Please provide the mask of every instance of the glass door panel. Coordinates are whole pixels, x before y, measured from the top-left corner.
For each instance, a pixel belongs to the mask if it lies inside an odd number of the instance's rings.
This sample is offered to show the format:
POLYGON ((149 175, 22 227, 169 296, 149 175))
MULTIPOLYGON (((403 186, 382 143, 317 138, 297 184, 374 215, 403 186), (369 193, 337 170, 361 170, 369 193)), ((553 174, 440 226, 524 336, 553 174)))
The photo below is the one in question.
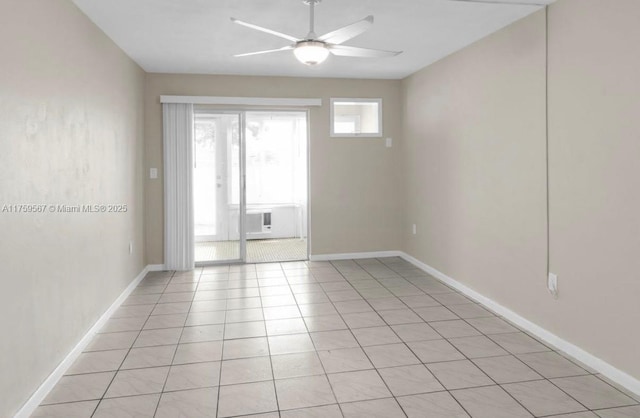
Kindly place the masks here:
POLYGON ((307 111, 254 111, 245 113, 246 185, 246 262, 270 262, 308 259, 307 242, 307 111))
POLYGON ((193 177, 194 193, 195 259, 196 263, 204 263, 242 260, 241 227, 240 209, 241 205, 241 186, 240 182, 241 156, 241 141, 240 137, 241 113, 218 113, 202 109, 196 109, 194 119, 194 166, 193 177))

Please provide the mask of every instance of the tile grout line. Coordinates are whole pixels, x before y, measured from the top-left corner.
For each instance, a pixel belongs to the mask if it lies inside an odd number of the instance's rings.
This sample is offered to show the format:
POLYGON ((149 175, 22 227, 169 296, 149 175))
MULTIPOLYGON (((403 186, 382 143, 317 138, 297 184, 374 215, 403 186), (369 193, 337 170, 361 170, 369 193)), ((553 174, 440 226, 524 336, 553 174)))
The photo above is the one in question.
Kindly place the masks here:
MULTIPOLYGON (((256 268, 256 278, 258 286, 258 293, 260 298, 260 302, 265 332, 265 338, 267 342, 267 348, 272 380, 271 379, 275 399, 278 416, 280 417, 280 406, 278 397, 278 393, 276 385, 275 373, 273 368, 273 364, 270 344, 269 343, 269 335, 268 330, 266 324, 266 319, 264 315, 264 307, 262 299, 262 293, 260 285, 260 278, 258 278, 258 273, 256 268)), ((280 262, 279 264, 281 269, 282 269, 280 262)), ((283 276, 284 274, 284 270, 282 270, 283 276)))
MULTIPOLYGON (((330 301, 347 327, 347 329, 358 345, 359 349, 363 352, 369 362, 373 367, 373 369, 367 369, 370 370, 375 370, 376 373, 385 386, 387 390, 405 416, 408 416, 398 401, 396 397, 393 393, 385 380, 384 380, 377 367, 371 359, 371 358, 364 348, 360 343, 353 332, 352 328, 349 325, 345 320, 343 315, 335 306, 334 301, 329 298, 330 301)), ((354 288, 349 281, 341 271, 340 274, 359 295, 361 296, 359 292, 354 288)), ((376 312, 374 308, 369 304, 367 300, 363 298, 368 305, 376 312)), ((339 271, 339 269, 332 262, 331 264, 339 271)), ((370 401, 376 399, 368 399, 366 400, 360 400, 363 401, 370 401)), ((377 398, 380 399, 390 399, 388 398, 377 398)), ((358 372, 357 370, 352 372, 358 372)), ((347 371, 342 373, 348 373, 347 371)))
MULTIPOLYGON (((475 367, 486 377, 494 383, 494 385, 487 386, 489 387, 497 386, 512 399, 526 411, 530 413, 532 416, 536 416, 518 400, 500 385, 490 376, 478 367, 473 362, 466 354, 459 350, 454 345, 449 342, 449 339, 443 336, 444 340, 448 342, 470 363, 475 367)), ((443 384, 440 381, 435 374, 431 373, 441 384, 447 391, 452 398, 471 416, 473 416, 451 392, 454 390, 464 390, 473 389, 477 387, 470 387, 450 390, 443 384)), ((455 312, 451 311, 447 306, 443 305, 444 307, 455 315, 458 316, 455 312)), ((479 331, 483 336, 484 334, 478 330, 475 331, 479 331)), ((467 325, 472 326, 471 323, 467 325)), ((413 352, 409 346, 408 348, 413 352)), ((430 373, 432 371, 429 369, 430 373)), ((459 294, 461 293, 455 292, 459 294)), ((463 320, 463 322, 467 322, 463 320)), ((476 329, 472 327, 474 330, 476 329)), ((508 352, 508 350, 504 350, 508 352)))
MULTIPOLYGON (((316 356, 324 373, 323 377, 324 376, 335 400, 341 415, 344 417, 344 413, 341 406, 332 384, 329 378, 329 373, 327 373, 326 368, 319 355, 318 350, 314 342, 305 319, 300 308, 297 297, 296 298, 288 278, 287 276, 286 280, 296 303, 296 307, 300 313, 300 317, 305 325, 305 329, 307 329, 307 334, 311 343, 314 348, 314 353, 316 356)), ((315 278, 310 268, 308 268, 309 272, 313 278, 315 283, 319 284, 315 278)))
MULTIPOLYGON (((222 335, 221 345, 220 360, 220 369, 218 379, 218 383, 216 399, 216 410, 215 414, 217 418, 219 414, 220 399, 221 385, 222 367, 222 363, 224 359, 224 333, 226 328, 227 310, 227 303, 225 299, 224 321, 222 325, 223 326, 222 335)), ((228 290, 229 274, 229 266, 227 266, 227 271, 225 281, 227 285, 224 290, 228 290)), ((202 275, 204 275, 205 269, 206 267, 202 268, 202 273, 200 277, 200 281, 202 279, 202 275)), ((198 287, 201 286, 199 282, 198 287)), ((190 311, 191 311, 192 306, 191 304, 190 311)))
MULTIPOLYGON (((422 365, 438 383, 451 398, 471 417, 472 415, 450 392, 440 379, 428 368, 411 348, 396 332, 387 322, 387 324, 389 327, 410 352, 420 361, 420 365, 422 365)), ((402 405, 394 395, 396 401, 407 417, 408 415, 402 406, 402 405)), ((415 314, 415 311, 410 307, 403 301, 398 297, 394 295, 396 297, 415 314)), ((377 310, 365 299, 367 302, 376 313, 377 310)), ((446 340, 438 331, 434 329, 434 331, 444 339, 446 340)), ((418 315, 424 322, 428 325, 427 321, 424 321, 424 319, 418 315)), ((410 396, 415 396, 420 394, 407 395, 410 396)), ((374 278, 379 284, 379 282, 374 276, 374 278)), ((385 288, 387 287, 380 283, 380 284, 385 288)), ((383 317, 382 320, 386 323, 383 317)))
MULTIPOLYGON (((154 416, 157 414, 163 395, 165 392, 166 385, 171 373, 175 359, 184 331, 193 303, 193 301, 197 292, 197 288, 199 287, 202 270, 201 270, 197 280, 196 289, 194 293, 193 297, 189 305, 189 308, 179 336, 177 342, 169 367, 166 378, 164 380, 163 386, 161 390, 159 399, 154 412, 154 416)), ((174 271, 172 279, 167 286, 168 287, 171 283, 174 277, 176 277, 176 272, 174 271)), ((165 287, 165 291, 163 294, 167 291, 165 287)))
MULTIPOLYGON (((470 362, 476 367, 487 377, 493 381, 495 386, 497 386, 501 388, 503 392, 504 392, 521 406, 534 417, 536 415, 531 411, 508 391, 502 386, 505 384, 501 384, 496 381, 490 376, 476 365, 474 361, 465 354, 459 350, 458 350, 466 359, 466 360, 470 362)), ((477 330, 483 336, 488 338, 506 351, 511 356, 512 356, 520 361, 528 367, 529 367, 526 363, 522 362, 516 355, 503 347, 498 343, 494 341, 491 337, 485 334, 481 330, 477 330)), ((586 411, 591 411, 591 410, 560 388, 558 386, 558 390, 559 389, 573 400, 583 407, 584 407, 586 411)), ((537 379, 531 381, 547 381, 554 386, 557 387, 554 383, 542 375, 543 379, 537 379)), ((476 329, 473 325, 467 322, 464 318, 459 318, 473 328, 476 329)), ((549 349, 549 353, 554 351, 549 347, 545 345, 547 344, 542 343, 545 347, 549 349)), ((455 396, 451 395, 458 403, 460 403, 455 396)), ((471 388, 462 388, 457 390, 473 389, 471 388)), ((450 339, 443 337, 447 342, 450 339)), ((521 381, 517 382, 512 383, 524 383, 521 381)), ((448 306, 444 305, 443 306, 448 309, 448 306)), ((446 390, 450 392, 449 388, 446 390)), ((482 357, 485 358, 491 358, 489 357, 482 357)), ((470 416, 472 415, 467 411, 470 416)), ((517 326, 516 329, 520 329, 517 326)), ((455 293, 462 294, 457 292, 455 293)), ((534 340, 538 340, 534 338, 534 340)), ((454 313, 456 312, 451 312, 454 313)), ((436 322, 438 321, 433 321, 436 322)), ((519 331, 522 332, 524 331, 519 331)))
MULTIPOLYGON (((121 368, 129 354, 134 347, 136 342, 140 336, 146 324, 151 316, 151 312, 149 314, 138 332, 138 334, 131 344, 119 367, 115 372, 111 380, 107 386, 94 411, 91 416, 94 417, 112 385, 121 369, 121 368)), ((168 282, 164 289, 168 286, 175 273, 174 271, 170 277, 168 282)), ((159 296, 158 299, 154 305, 154 309, 155 309, 161 296, 159 296)), ((146 277, 140 282, 142 283, 146 278, 146 277)), ((141 285, 139 283, 136 289, 141 285)))

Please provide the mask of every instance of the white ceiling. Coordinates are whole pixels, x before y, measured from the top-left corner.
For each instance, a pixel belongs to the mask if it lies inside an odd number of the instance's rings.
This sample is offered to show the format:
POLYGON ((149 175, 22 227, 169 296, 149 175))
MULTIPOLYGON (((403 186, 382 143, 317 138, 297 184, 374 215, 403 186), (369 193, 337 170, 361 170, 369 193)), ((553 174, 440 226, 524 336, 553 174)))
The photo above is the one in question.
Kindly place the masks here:
POLYGON ((171 73, 267 75, 314 77, 376 78, 400 79, 536 11, 554 0, 498 0, 488 3, 446 0, 323 0, 316 8, 316 32, 320 35, 373 14, 375 18, 373 28, 344 44, 353 46, 404 51, 401 55, 392 58, 372 59, 330 56, 326 62, 316 67, 307 67, 296 61, 291 51, 235 59, 234 54, 284 47, 289 41, 233 24, 230 16, 297 37, 303 37, 308 33, 309 8, 299 0, 73 0, 75 4, 132 58, 148 72, 171 73))

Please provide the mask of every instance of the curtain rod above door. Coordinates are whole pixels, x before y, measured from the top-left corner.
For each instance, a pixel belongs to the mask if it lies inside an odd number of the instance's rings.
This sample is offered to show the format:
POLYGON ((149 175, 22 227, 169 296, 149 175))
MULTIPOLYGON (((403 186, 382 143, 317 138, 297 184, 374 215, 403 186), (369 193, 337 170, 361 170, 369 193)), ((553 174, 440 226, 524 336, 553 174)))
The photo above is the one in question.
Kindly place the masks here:
POLYGON ((302 107, 315 106, 322 106, 322 99, 316 98, 278 98, 256 97, 235 97, 213 96, 177 96, 163 95, 159 97, 161 103, 203 104, 218 105, 241 105, 264 106, 298 106, 302 107))

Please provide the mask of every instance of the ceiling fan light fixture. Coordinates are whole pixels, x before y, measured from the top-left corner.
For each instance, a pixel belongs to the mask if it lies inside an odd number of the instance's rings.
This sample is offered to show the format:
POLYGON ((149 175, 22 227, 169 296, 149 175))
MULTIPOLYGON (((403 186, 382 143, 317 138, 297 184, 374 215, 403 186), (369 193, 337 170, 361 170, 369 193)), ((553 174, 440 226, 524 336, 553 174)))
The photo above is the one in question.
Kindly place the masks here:
POLYGON ((302 63, 310 66, 322 63, 326 60, 330 52, 325 43, 317 41, 307 40, 298 42, 293 52, 297 59, 302 63))

